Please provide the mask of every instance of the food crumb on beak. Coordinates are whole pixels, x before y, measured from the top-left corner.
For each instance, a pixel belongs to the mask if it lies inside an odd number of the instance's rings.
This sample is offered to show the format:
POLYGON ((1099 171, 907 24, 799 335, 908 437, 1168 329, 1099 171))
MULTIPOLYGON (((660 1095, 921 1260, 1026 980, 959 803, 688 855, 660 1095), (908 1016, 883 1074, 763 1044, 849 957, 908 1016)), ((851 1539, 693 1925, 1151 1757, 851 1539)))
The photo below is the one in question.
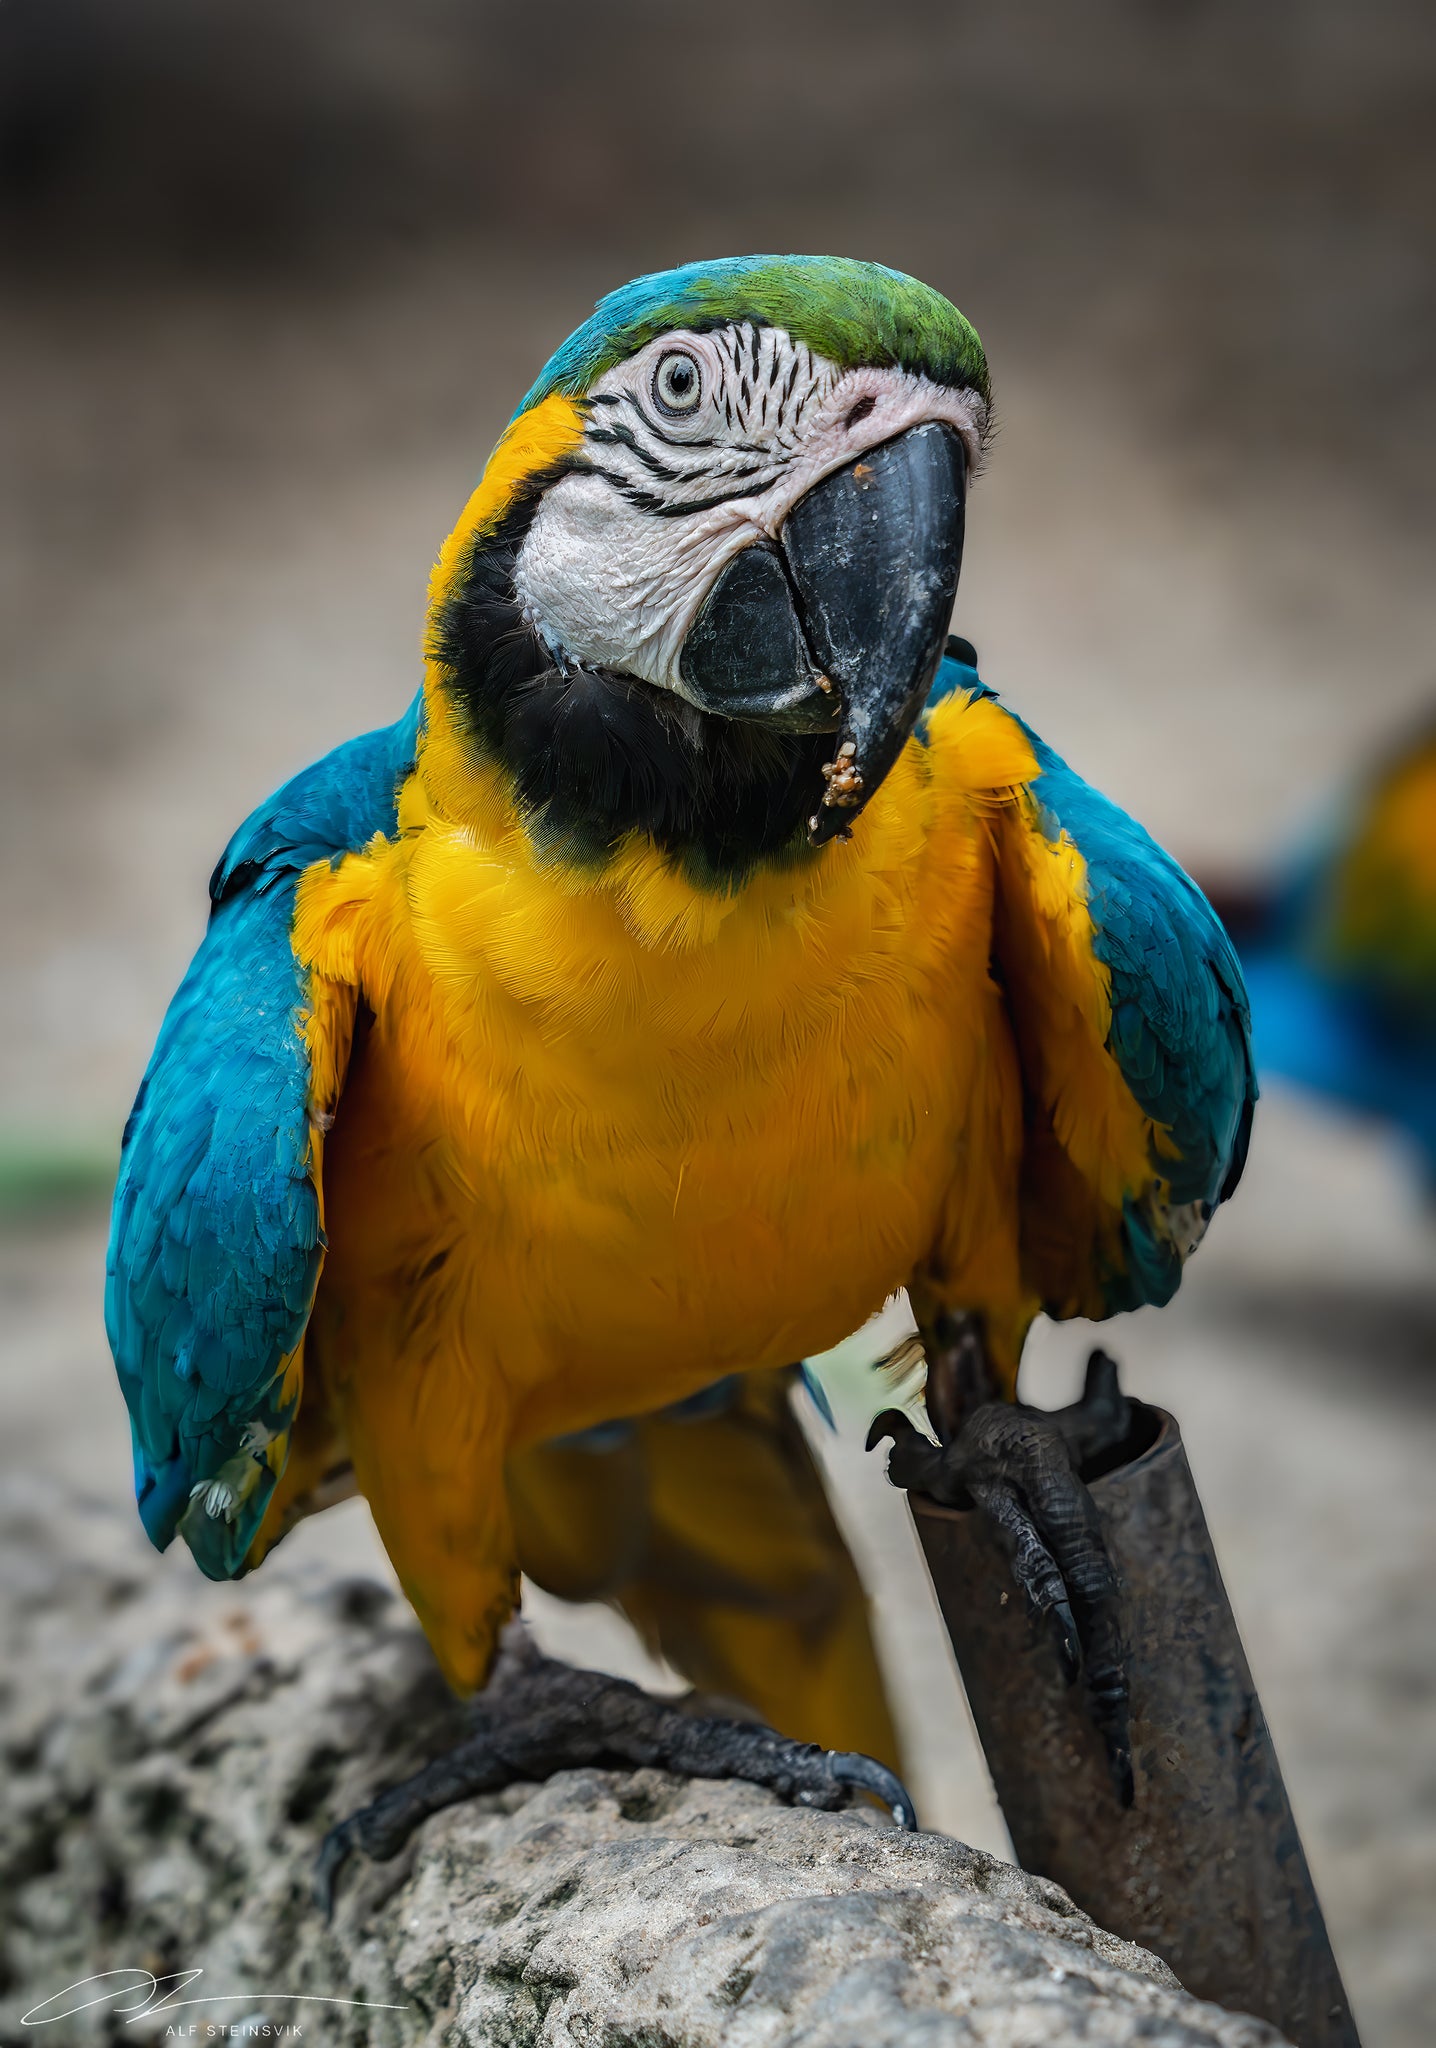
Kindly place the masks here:
POLYGON ((849 740, 841 745, 834 761, 821 764, 820 771, 827 785, 822 800, 824 807, 855 807, 861 800, 864 784, 862 773, 853 763, 857 745, 849 740))

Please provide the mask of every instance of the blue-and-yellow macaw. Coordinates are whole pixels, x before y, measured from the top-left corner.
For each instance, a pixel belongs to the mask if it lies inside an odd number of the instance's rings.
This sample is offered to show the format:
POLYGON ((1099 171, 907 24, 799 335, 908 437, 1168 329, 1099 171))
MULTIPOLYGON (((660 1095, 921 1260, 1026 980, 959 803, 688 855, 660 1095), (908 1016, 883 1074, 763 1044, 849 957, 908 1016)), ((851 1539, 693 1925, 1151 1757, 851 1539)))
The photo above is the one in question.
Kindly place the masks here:
MULTIPOLYGON (((125 1135, 109 1264, 108 1329, 132 1421, 140 1516, 158 1546, 180 1533, 210 1577, 243 1573, 303 1514, 357 1485, 446 1676, 461 1693, 484 1687, 524 1568, 560 1593, 615 1600, 688 1677, 746 1700, 792 1737, 894 1755, 860 1588, 787 1401, 790 1364, 838 1342, 906 1285, 926 1337, 942 1445, 899 1441, 892 1471, 977 1497, 1008 1533, 1019 1581, 1075 1655, 1113 1587, 1083 1580, 1085 1496, 1058 1424, 1008 1431, 1024 1335, 1036 1314, 1098 1316, 1171 1297, 1187 1256, 1241 1169, 1254 1094, 1241 973, 1206 899, 1142 829, 1085 783, 979 681, 967 643, 947 643, 968 492, 989 428, 989 374, 975 330, 938 292, 879 265, 807 256, 698 262, 621 288, 554 354, 506 429, 432 572, 423 689, 404 716, 300 773, 238 830, 212 877, 210 927, 168 1014, 125 1135)), ((740 1766, 818 1800, 787 1745, 782 1766, 740 1766)), ((1097 1691, 1121 1692, 1110 1640, 1097 1691)))
POLYGON ((1249 980, 1258 1067, 1394 1126, 1412 1143, 1430 1194, 1436 1198, 1436 724, 1428 724, 1405 741, 1349 792, 1284 877, 1265 890, 1231 891, 1227 907, 1249 980))

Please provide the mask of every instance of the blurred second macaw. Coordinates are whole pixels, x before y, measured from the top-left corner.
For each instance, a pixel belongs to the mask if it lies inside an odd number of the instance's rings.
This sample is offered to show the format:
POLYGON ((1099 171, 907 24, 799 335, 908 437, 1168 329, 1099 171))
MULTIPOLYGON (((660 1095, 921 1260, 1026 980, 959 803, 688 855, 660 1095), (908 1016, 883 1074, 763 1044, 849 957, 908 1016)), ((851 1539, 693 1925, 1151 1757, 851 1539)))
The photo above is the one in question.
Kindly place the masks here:
POLYGON ((483 1734, 333 1838, 388 1852, 433 1804, 555 1760, 620 1754, 748 1774, 815 1803, 891 1782, 855 1752, 895 1753, 861 1590, 787 1397, 792 1363, 837 1343, 905 1285, 924 1331, 935 1442, 894 1422, 893 1478, 983 1505, 1009 1540, 1016 1579, 1086 1680, 1120 1777, 1129 1767, 1116 1589, 1078 1467, 1084 1444, 1125 1423, 1112 1387, 1054 1419, 1013 1405, 1023 1338, 1036 1313, 1097 1316, 1169 1298, 1211 1214, 1241 1172, 1253 1095, 1240 971, 1205 898, 1138 826, 1081 780, 979 681, 967 643, 944 643, 958 578, 967 490, 988 434, 988 369, 974 329, 938 292, 878 265, 808 256, 694 264, 620 289, 555 353, 505 432, 433 571, 423 691, 398 724, 340 748, 259 807, 215 870, 209 930, 166 1019, 126 1133, 109 1264, 108 1328, 133 1427, 139 1513, 157 1545, 180 1533, 211 1577, 249 1569, 300 1516, 357 1486, 447 1677, 466 1694, 488 1680, 524 1567, 562 1594, 617 1602, 685 1675, 751 1703, 788 1736, 639 1721, 553 1667, 484 1708, 483 1734))
POLYGON ((1398 1129, 1412 1146, 1430 1197, 1436 1201, 1436 723, 1428 723, 1395 749, 1340 802, 1286 874, 1266 889, 1217 891, 1239 948, 1249 986, 1258 1067, 1398 1129))

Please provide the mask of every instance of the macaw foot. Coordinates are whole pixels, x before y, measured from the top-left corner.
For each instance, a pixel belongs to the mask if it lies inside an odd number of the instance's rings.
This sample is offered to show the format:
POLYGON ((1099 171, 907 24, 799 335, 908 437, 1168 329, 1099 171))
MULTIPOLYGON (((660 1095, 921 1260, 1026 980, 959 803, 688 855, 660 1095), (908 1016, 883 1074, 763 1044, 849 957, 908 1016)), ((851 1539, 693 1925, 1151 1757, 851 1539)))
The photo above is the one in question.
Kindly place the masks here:
POLYGON ((922 1491, 948 1507, 981 1509, 993 1523, 1006 1549, 1015 1580, 1035 1615, 1049 1622, 1068 1683, 1083 1675, 1092 1716, 1103 1738, 1117 1794, 1125 1806, 1133 1802, 1128 1687, 1118 1585, 1091 1494, 1081 1475, 1123 1444, 1130 1430, 1129 1401, 1120 1391, 1115 1361, 1099 1350, 1089 1357, 1083 1397, 1069 1408, 1050 1412, 996 1400, 976 1407, 949 1443, 934 1444, 899 1410, 887 1410, 872 1423, 867 1448, 891 1437, 888 1478, 901 1489, 922 1491))
POLYGON ((898 1828, 917 1828, 912 1803, 900 1780, 884 1766, 863 1754, 828 1751, 783 1737, 762 1724, 694 1717, 622 1680, 543 1657, 519 1623, 505 1630, 495 1674, 472 1708, 472 1731, 462 1742, 330 1830, 321 1846, 314 1875, 314 1897, 327 1918, 332 1911, 338 1874, 355 1850, 378 1862, 396 1856, 422 1820, 445 1807, 521 1780, 540 1780, 564 1768, 642 1766, 697 1777, 732 1777, 765 1786, 795 1804, 834 1811, 858 1790, 887 1805, 898 1828))

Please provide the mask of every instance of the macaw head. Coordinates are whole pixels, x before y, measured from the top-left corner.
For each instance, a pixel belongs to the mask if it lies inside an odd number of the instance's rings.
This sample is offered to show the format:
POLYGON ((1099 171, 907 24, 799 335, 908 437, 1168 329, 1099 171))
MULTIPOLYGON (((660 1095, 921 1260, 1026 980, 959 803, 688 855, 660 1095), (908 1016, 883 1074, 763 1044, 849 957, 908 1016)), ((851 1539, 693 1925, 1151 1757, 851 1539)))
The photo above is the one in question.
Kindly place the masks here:
POLYGON ((724 875, 805 841, 817 847, 845 832, 881 783, 911 733, 941 656, 960 569, 966 487, 981 454, 990 405, 986 363, 976 332, 937 291, 880 265, 831 258, 763 256, 694 264, 641 279, 610 295, 552 357, 514 417, 435 569, 429 618, 430 693, 477 751, 509 772, 519 805, 546 837, 601 852, 634 829, 724 875))

